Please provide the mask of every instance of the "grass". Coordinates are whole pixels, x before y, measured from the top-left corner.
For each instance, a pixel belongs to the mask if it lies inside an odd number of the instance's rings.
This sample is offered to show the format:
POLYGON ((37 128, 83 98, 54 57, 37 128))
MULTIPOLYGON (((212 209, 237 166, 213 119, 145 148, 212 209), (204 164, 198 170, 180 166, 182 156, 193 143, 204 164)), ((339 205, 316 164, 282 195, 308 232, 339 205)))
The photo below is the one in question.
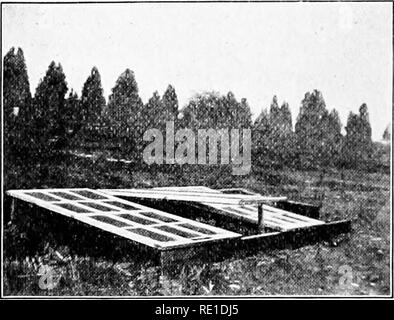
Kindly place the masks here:
MULTIPOLYGON (((29 168, 16 164, 8 169, 5 184, 7 188, 50 187, 125 188, 129 187, 177 185, 206 185, 212 187, 229 187, 240 186, 266 194, 276 194, 285 195, 294 200, 321 205, 321 212, 324 220, 353 219, 353 231, 348 237, 338 238, 336 243, 321 243, 293 250, 262 252, 254 256, 242 259, 235 258, 218 263, 185 264, 174 274, 168 275, 147 259, 139 263, 132 250, 129 255, 111 256, 98 254, 91 248, 85 252, 74 250, 72 243, 47 243, 47 237, 31 240, 28 232, 20 225, 7 225, 5 229, 4 283, 4 295, 86 295, 134 296, 149 295, 352 295, 390 295, 390 175, 386 173, 367 173, 348 170, 342 173, 335 170, 326 170, 323 179, 320 171, 295 171, 289 170, 256 172, 252 175, 243 177, 233 177, 223 172, 201 173, 195 168, 185 168, 179 171, 166 172, 132 168, 114 163, 110 165, 100 158, 91 160, 64 157, 61 161, 53 161, 29 168), (49 290, 39 288, 48 275, 42 266, 49 266, 53 272, 55 286, 49 290)), ((32 224, 38 231, 40 227, 32 220, 32 224)), ((27 216, 32 213, 27 210, 22 213, 27 216)))

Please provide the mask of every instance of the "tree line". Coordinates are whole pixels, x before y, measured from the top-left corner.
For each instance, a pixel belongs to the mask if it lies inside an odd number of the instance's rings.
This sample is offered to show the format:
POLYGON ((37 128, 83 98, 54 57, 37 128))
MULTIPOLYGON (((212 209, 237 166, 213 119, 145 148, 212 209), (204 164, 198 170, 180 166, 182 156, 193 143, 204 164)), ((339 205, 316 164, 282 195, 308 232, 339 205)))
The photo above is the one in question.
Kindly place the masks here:
POLYGON ((140 162, 143 148, 148 143, 143 141, 143 133, 150 128, 158 128, 164 130, 166 121, 174 121, 177 128, 249 128, 252 132, 252 164, 257 166, 279 168, 284 166, 305 169, 328 167, 349 168, 366 168, 374 166, 374 145, 372 141, 367 105, 362 103, 357 114, 350 112, 345 128, 346 134, 342 135, 342 125, 336 109, 328 110, 321 92, 315 90, 305 94, 293 130, 293 121, 288 103, 284 102, 280 105, 275 95, 270 106, 264 109, 253 123, 249 104, 245 98, 238 101, 232 91, 225 95, 215 92, 206 92, 193 96, 184 108, 180 109, 175 88, 169 84, 162 96, 156 91, 146 103, 142 102, 133 70, 126 69, 118 78, 106 102, 104 97, 99 70, 94 66, 83 86, 81 96, 69 89, 61 64, 51 63, 44 77, 40 80, 33 97, 30 91, 29 79, 22 49, 11 48, 4 58, 3 95, 4 121, 4 143, 6 160, 11 161, 14 157, 24 158, 28 156, 30 160, 39 159, 57 150, 63 150, 72 146, 84 147, 95 144, 99 147, 117 151, 120 155, 140 162))

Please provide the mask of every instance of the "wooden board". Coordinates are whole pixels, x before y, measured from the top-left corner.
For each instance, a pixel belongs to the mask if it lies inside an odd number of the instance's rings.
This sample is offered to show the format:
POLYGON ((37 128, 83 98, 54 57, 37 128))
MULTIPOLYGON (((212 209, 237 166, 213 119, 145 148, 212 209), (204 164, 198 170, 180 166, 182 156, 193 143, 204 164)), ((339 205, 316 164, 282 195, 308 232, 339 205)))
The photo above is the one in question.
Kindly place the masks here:
POLYGON ((287 197, 276 197, 256 195, 232 194, 228 194, 215 190, 204 187, 205 189, 196 190, 194 186, 193 188, 184 187, 170 188, 166 187, 166 188, 136 189, 103 189, 102 191, 111 195, 121 197, 150 198, 148 199, 168 200, 185 201, 214 204, 223 205, 235 205, 243 203, 256 202, 268 202, 285 201, 287 197))
MULTIPOLYGON (((258 224, 258 212, 257 205, 252 202, 273 202, 286 200, 286 197, 277 197, 263 196, 256 194, 243 194, 239 193, 233 194, 226 192, 232 190, 223 190, 226 194, 219 190, 216 190, 201 186, 191 186, 189 187, 168 187, 145 189, 105 189, 104 192, 112 195, 129 197, 155 199, 160 200, 171 200, 196 202, 215 209, 218 213, 255 224, 258 224)), ((284 231, 324 224, 324 222, 319 220, 310 218, 264 204, 263 207, 263 218, 265 226, 275 230, 284 231)))
MULTIPOLYGON (((264 226, 268 227, 275 230, 284 231, 324 224, 325 222, 280 209, 267 205, 263 205, 263 216, 264 226)), ((258 223, 258 210, 256 205, 247 205, 243 206, 239 205, 226 205, 204 204, 216 209, 223 214, 232 216, 238 219, 256 224, 258 223)))
POLYGON ((330 241, 338 236, 351 232, 351 221, 346 220, 330 222, 306 228, 294 229, 282 232, 272 232, 242 237, 228 243, 223 242, 214 244, 209 242, 206 246, 196 247, 191 250, 181 249, 183 248, 160 252, 162 264, 169 271, 173 268, 179 266, 187 256, 188 261, 203 262, 216 261, 216 262, 231 258, 239 259, 245 257, 254 255, 262 251, 266 252, 271 250, 294 249, 307 245, 310 245, 320 241, 330 241))
POLYGON ((120 236, 151 247, 163 250, 182 247, 193 246, 200 243, 240 237, 240 234, 181 217, 118 198, 101 191, 81 188, 79 189, 47 189, 13 190, 6 191, 9 196, 31 203, 51 211, 77 220, 120 236))

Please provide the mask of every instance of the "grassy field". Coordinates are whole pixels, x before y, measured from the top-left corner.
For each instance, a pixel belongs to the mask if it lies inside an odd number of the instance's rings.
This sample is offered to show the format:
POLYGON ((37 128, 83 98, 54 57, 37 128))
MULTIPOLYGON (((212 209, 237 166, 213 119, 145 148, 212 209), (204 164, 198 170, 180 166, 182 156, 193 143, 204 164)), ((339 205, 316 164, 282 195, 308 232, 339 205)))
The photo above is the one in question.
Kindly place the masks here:
POLYGON ((162 172, 144 169, 138 170, 122 165, 111 164, 111 168, 103 159, 86 160, 65 157, 60 164, 52 160, 46 165, 27 167, 16 164, 8 170, 5 185, 12 188, 43 187, 70 187, 111 188, 177 185, 205 185, 211 187, 230 187, 239 186, 266 194, 285 195, 292 199, 320 205, 323 219, 327 221, 349 218, 353 220, 353 231, 349 236, 337 239, 335 243, 321 243, 293 250, 262 252, 254 256, 242 259, 233 258, 219 263, 184 264, 175 274, 169 275, 162 272, 161 268, 146 260, 141 263, 133 250, 122 258, 112 258, 105 254, 93 254, 73 251, 73 245, 48 245, 44 236, 33 246, 28 232, 18 225, 10 224, 5 227, 4 250, 4 295, 126 295, 130 296, 155 295, 388 295, 390 291, 390 175, 383 173, 366 173, 354 171, 339 172, 332 170, 306 172, 289 170, 256 172, 249 176, 235 178, 224 173, 202 174, 191 168, 175 172, 162 172), (40 285, 48 274, 42 266, 49 266, 53 272, 53 287, 41 289, 40 285))

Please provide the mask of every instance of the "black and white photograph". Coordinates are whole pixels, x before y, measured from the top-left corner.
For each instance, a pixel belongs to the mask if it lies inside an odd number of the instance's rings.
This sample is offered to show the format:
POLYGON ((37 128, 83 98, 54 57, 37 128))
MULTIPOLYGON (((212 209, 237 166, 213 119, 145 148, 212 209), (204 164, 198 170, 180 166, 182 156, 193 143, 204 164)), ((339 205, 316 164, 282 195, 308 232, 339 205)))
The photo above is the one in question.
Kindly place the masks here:
MULTIPOLYGON (((1 256, 1 296, 6 299, 200 299, 315 299, 347 298, 392 299, 392 184, 393 44, 393 2, 341 2, 132 1, 128 2, 1 2, 2 99, 1 256)), ((243 309, 234 303, 193 307, 174 307, 157 302, 147 319, 176 315, 188 319, 192 314, 233 317, 243 309)))

